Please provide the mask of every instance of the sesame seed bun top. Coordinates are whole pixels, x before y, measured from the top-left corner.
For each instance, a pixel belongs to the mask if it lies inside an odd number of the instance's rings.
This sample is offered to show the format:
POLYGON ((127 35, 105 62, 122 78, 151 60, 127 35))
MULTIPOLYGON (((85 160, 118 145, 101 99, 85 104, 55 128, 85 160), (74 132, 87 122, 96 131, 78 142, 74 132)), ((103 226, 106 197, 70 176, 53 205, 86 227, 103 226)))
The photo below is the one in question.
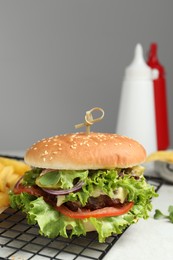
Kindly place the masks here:
POLYGON ((76 170, 85 169, 99 169, 122 168, 132 167, 145 161, 146 157, 146 152, 142 145, 136 141, 127 137, 116 134, 106 133, 92 133, 88 134, 84 133, 74 133, 70 134, 59 135, 48 138, 43 139, 34 144, 27 150, 24 158, 26 163, 34 167, 56 169, 76 170))

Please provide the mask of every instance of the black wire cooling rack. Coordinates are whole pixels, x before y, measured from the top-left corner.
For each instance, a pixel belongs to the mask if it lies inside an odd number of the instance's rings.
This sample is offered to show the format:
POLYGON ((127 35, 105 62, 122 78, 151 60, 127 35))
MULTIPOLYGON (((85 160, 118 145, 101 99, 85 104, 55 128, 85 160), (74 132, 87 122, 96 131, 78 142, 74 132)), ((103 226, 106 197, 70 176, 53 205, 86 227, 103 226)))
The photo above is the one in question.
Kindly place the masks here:
POLYGON ((0 257, 7 259, 15 260, 20 259, 20 260, 33 259, 37 260, 38 259, 70 259, 68 260, 76 259, 80 260, 93 259, 102 259, 103 257, 117 240, 118 240, 119 236, 113 236, 108 239, 103 245, 98 242, 96 232, 91 232, 85 237, 75 237, 72 239, 67 239, 62 237, 58 237, 52 240, 38 235, 38 228, 35 226, 30 226, 26 223, 26 219, 24 214, 19 211, 15 211, 9 208, 5 212, 0 215, 0 257))
MULTIPOLYGON (((0 259, 23 260, 46 260, 50 259, 55 260, 83 260, 94 259, 101 260, 108 252, 111 248, 125 231, 120 235, 113 235, 108 238, 105 243, 99 243, 98 241, 96 232, 89 232, 86 236, 76 237, 69 239, 61 237, 57 237, 56 239, 50 239, 39 235, 37 226, 31 226, 27 224, 25 214, 19 211, 16 211, 10 208, 9 208, 0 215, 0 259)), ((163 183, 161 179, 154 179, 147 177, 149 183, 150 183, 155 187, 156 191, 160 188, 163 183)), ((15 159, 20 159, 19 157, 15 157, 15 159)))

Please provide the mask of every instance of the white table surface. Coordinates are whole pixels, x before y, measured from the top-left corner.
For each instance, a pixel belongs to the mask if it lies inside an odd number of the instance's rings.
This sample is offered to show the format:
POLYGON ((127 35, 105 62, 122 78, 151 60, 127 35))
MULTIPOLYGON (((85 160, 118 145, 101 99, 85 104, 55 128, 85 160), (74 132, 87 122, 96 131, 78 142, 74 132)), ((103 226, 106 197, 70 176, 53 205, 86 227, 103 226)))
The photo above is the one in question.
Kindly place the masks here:
MULTIPOLYGON (((163 213, 167 214, 169 205, 173 205, 173 185, 162 185, 158 192, 159 193, 159 197, 153 199, 152 202, 153 206, 153 210, 151 211, 149 219, 145 220, 142 219, 138 221, 138 223, 131 225, 124 233, 115 244, 109 251, 104 258, 104 260, 150 260, 148 259, 157 260, 173 260, 173 224, 168 221, 164 219, 156 220, 153 217, 155 209, 160 209, 163 213)), ((18 156, 23 156, 25 152, 21 151, 1 151, 0 154, 18 156)))

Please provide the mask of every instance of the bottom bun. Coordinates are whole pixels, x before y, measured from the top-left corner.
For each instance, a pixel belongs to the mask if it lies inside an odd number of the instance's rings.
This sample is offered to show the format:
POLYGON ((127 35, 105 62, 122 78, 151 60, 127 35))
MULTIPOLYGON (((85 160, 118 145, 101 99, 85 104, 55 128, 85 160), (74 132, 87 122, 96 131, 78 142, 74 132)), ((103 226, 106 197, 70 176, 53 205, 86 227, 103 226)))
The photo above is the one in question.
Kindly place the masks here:
MULTIPOLYGON (((89 220, 84 220, 86 221, 82 221, 86 232, 90 232, 95 231, 97 232, 96 228, 94 226, 89 220)), ((67 228, 67 230, 72 230, 73 227, 69 225, 67 228)), ((133 223, 137 223, 139 219, 137 217, 136 220, 135 218, 133 223)))
MULTIPOLYGON (((96 231, 96 229, 93 224, 89 221, 85 222, 87 221, 83 221, 84 229, 85 227, 86 232, 89 232, 96 231)), ((71 230, 73 227, 69 225, 67 228, 67 230, 71 230)))
POLYGON ((88 222, 83 222, 86 232, 96 231, 95 227, 94 227, 90 221, 86 221, 88 222))

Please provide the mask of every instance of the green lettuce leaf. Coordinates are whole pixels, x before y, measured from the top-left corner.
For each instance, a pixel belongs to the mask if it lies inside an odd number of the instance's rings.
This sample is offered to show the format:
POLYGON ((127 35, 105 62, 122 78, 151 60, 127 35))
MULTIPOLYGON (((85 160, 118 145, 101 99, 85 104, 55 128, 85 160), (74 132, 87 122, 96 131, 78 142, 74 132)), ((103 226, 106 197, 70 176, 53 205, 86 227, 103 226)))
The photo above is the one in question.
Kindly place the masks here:
POLYGON ((159 219, 163 218, 168 219, 172 224, 173 222, 173 205, 170 205, 168 208, 168 214, 164 214, 158 209, 155 210, 154 219, 159 219))
POLYGON ((39 228, 39 233, 50 238, 54 238, 60 235, 64 237, 68 237, 68 236, 67 232, 69 228, 72 229, 70 236, 70 238, 73 234, 78 236, 82 234, 85 235, 86 233, 82 220, 74 220, 61 214, 50 205, 44 201, 42 197, 37 198, 33 196, 26 193, 23 193, 16 195, 11 192, 10 195, 10 199, 11 207, 16 209, 20 209, 27 214, 27 219, 28 223, 33 225, 38 224, 39 228))
POLYGON ((43 175, 36 178, 36 184, 41 187, 55 189, 70 189, 74 186, 75 180, 80 181, 85 181, 88 175, 88 170, 82 171, 64 170, 61 170, 57 171, 51 171, 43 175))
POLYGON ((50 238, 54 238, 60 235, 67 238, 68 236, 71 237, 74 235, 78 236, 82 235, 86 235, 85 224, 88 222, 95 227, 98 233, 99 242, 104 242, 106 238, 113 234, 113 233, 118 234, 122 233, 125 228, 136 221, 136 217, 133 213, 129 212, 121 216, 113 217, 97 218, 91 218, 83 220, 77 219, 72 219, 68 217, 63 215, 57 211, 51 206, 44 201, 42 197, 37 198, 26 193, 22 193, 17 195, 11 193, 10 196, 11 206, 15 208, 20 208, 23 212, 27 213, 27 217, 28 223, 33 225, 38 224, 39 228, 39 233, 50 238))
POLYGON ((122 177, 118 177, 118 169, 113 169, 111 170, 100 170, 95 172, 87 178, 85 184, 79 192, 71 193, 65 196, 63 202, 72 201, 79 201, 84 206, 85 206, 89 198, 96 189, 96 186, 100 190, 105 194, 112 198, 114 198, 117 188, 122 187, 126 191, 127 195, 127 200, 132 201, 136 204, 140 203, 142 211, 146 219, 147 215, 147 210, 151 210, 151 205, 150 201, 152 197, 159 196, 155 192, 154 187, 148 184, 143 176, 138 180, 132 177, 128 174, 122 177), (145 211, 144 207, 147 204, 147 208, 145 211))
POLYGON ((31 186, 35 185, 35 181, 36 179, 40 174, 42 170, 43 169, 38 168, 34 168, 31 170, 26 172, 23 177, 22 182, 23 185, 26 186, 31 186))
MULTIPOLYGON (((106 238, 113 234, 121 234, 125 228, 134 223, 140 218, 146 219, 150 216, 148 212, 152 209, 151 201, 152 197, 158 196, 154 189, 154 187, 148 184, 143 176, 137 180, 128 174, 124 174, 121 178, 119 175, 119 169, 111 169, 113 170, 82 171, 82 178, 85 183, 80 191, 64 196, 64 201, 80 201, 83 206, 87 203, 88 198, 93 194, 96 189, 113 198, 114 198, 117 188, 122 187, 126 192, 128 201, 133 201, 135 206, 127 213, 123 215, 115 217, 91 218, 81 220, 79 219, 72 219, 60 213, 44 201, 42 197, 37 198, 26 193, 22 193, 17 195, 10 193, 10 203, 13 208, 20 209, 26 213, 29 224, 38 224, 41 234, 50 238, 53 238, 59 235, 66 237, 75 235, 77 236, 86 235, 85 224, 89 223, 90 225, 94 226, 98 233, 99 242, 104 242, 106 238), (68 231, 70 227, 71 231, 68 231)), ((62 173, 61 182, 62 187, 70 187, 74 181, 74 178, 79 178, 79 174, 81 177, 81 172, 75 170, 73 174, 66 175, 62 173), (75 176, 73 179, 72 175, 75 176)), ((28 172, 27 178, 24 177, 24 183, 35 183, 36 178, 40 175, 36 171, 34 179, 32 174, 28 172)))

